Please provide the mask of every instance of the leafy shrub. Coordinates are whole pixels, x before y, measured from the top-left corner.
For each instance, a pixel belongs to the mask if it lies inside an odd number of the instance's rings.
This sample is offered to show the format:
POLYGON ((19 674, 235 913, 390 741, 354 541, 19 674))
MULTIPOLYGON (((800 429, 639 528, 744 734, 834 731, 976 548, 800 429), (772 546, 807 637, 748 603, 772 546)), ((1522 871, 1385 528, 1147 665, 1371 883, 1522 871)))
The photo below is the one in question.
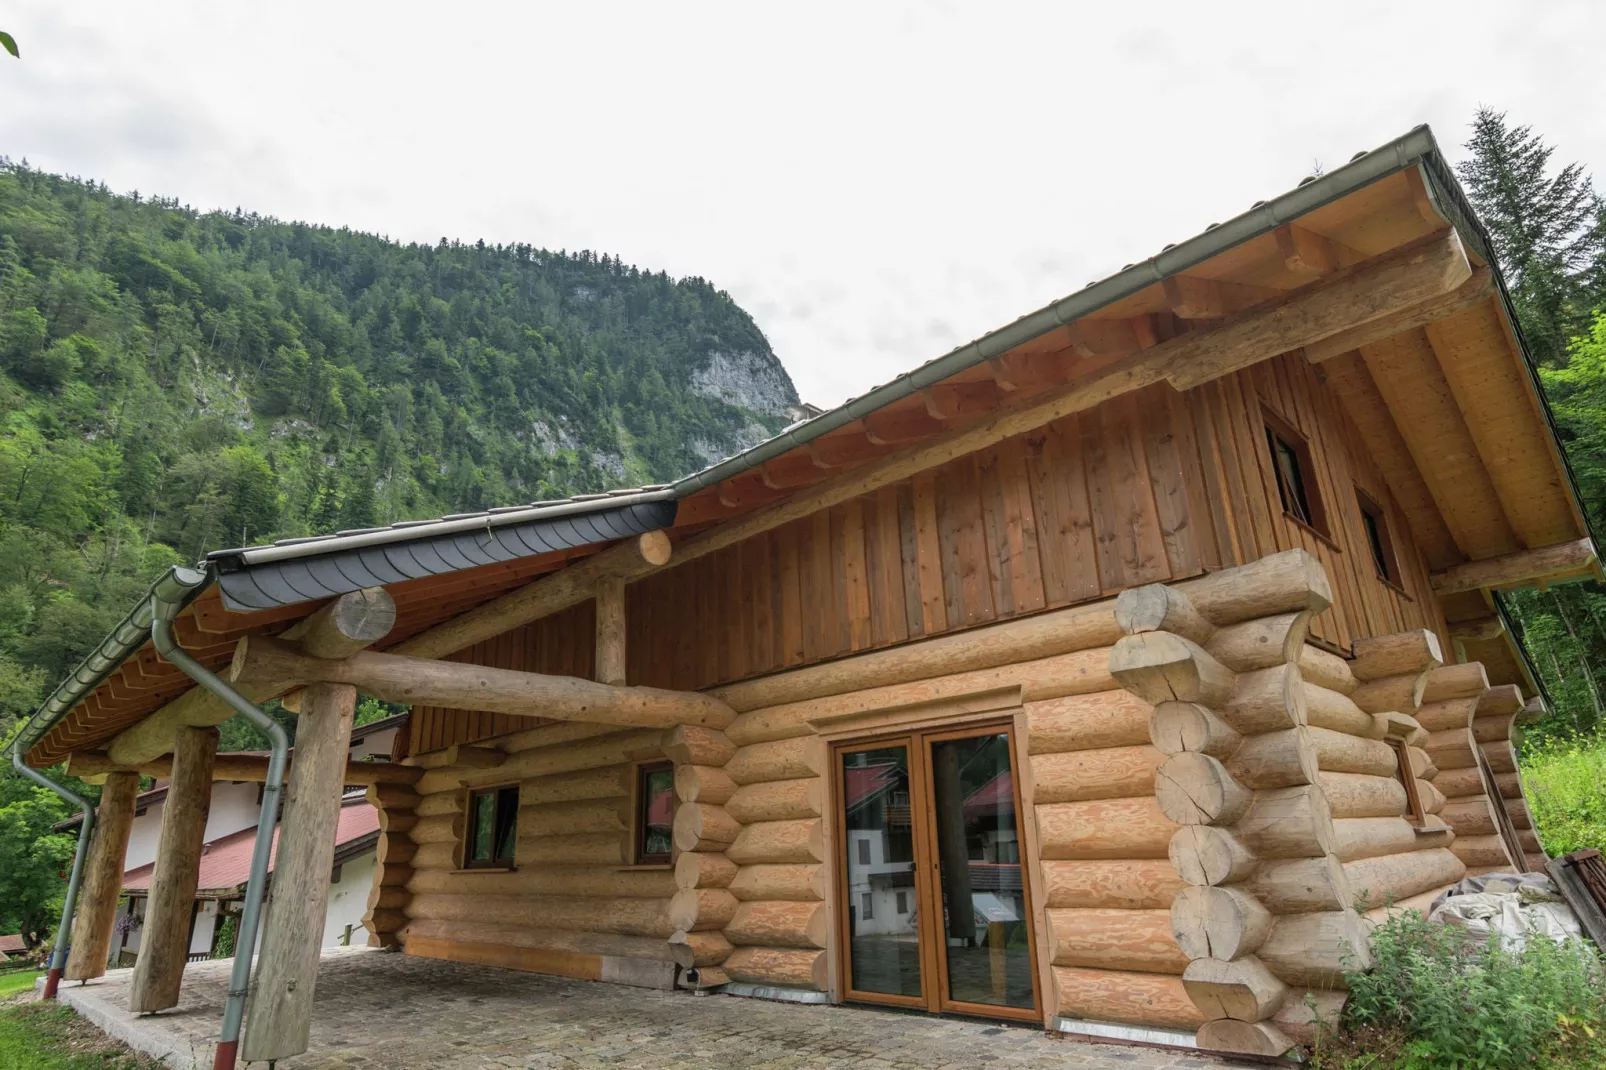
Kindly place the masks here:
POLYGON ((1606 730, 1592 736, 1550 740, 1538 746, 1524 747, 1523 768, 1526 793, 1542 845, 1554 857, 1587 847, 1606 848, 1606 730))
POLYGON ((1597 1067, 1606 1063, 1606 962, 1592 946, 1579 941, 1560 943, 1537 937, 1520 950, 1507 949, 1496 937, 1485 944, 1467 939, 1463 931, 1426 921, 1418 911, 1407 911, 1390 918, 1373 933, 1374 966, 1370 972, 1349 975, 1350 998, 1344 1012, 1345 1033, 1317 1053, 1313 1064, 1321 1070, 1405 1070, 1597 1067))

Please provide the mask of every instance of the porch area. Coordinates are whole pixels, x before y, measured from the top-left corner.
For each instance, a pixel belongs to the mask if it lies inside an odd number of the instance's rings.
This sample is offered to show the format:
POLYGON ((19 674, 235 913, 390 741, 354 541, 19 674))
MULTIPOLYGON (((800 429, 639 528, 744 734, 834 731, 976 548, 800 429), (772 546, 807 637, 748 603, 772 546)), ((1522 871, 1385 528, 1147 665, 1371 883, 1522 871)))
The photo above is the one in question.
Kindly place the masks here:
MULTIPOLYGON (((308 1052, 278 1061, 279 1070, 344 1067, 407 1068, 463 1067, 574 1068, 807 1068, 811 1070, 919 1068, 1085 1068, 1089 1070, 1201 1070, 1249 1065, 1201 1054, 1050 1038, 1036 1028, 845 1007, 791 1004, 716 995, 705 997, 468 965, 362 948, 332 948, 321 955, 308 1052)), ((127 1011, 132 970, 116 970, 86 985, 64 984, 59 998, 108 1033, 183 1070, 210 1068, 230 962, 217 960, 188 965, 179 1002, 173 1010, 141 1018, 127 1011)))

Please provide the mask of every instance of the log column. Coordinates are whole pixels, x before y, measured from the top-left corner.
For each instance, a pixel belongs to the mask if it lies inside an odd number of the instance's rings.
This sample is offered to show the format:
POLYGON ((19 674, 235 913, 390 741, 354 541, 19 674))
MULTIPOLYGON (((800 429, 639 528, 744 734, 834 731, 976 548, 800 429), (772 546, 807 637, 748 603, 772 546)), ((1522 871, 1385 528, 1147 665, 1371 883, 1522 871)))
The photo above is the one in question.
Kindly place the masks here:
POLYGON ((177 731, 174 744, 173 774, 164 807, 157 855, 152 876, 145 927, 130 989, 129 1010, 138 1013, 164 1010, 178 1004, 190 938, 199 867, 212 792, 212 773, 219 733, 212 727, 184 726, 177 731))
POLYGON ((297 729, 296 756, 290 774, 282 827, 241 1054, 247 1062, 282 1059, 307 1051, 310 1029, 310 1016, 328 897, 346 761, 355 708, 355 689, 347 684, 311 684, 306 690, 297 729))
MULTIPOLYGON (((1299 666, 1309 619, 1331 603, 1326 579, 1317 561, 1293 550, 1180 587, 1151 586, 1121 594, 1116 617, 1127 635, 1110 652, 1110 672, 1124 687, 1151 704, 1150 741, 1166 756, 1155 773, 1155 797, 1164 816, 1180 826, 1170 840, 1169 858, 1185 885, 1170 907, 1171 934, 1187 960, 1182 987, 1204 1018, 1196 1039, 1206 1049, 1276 1056, 1294 1046, 1293 1033, 1278 1019, 1285 1006, 1304 1001, 1299 989, 1337 984, 1344 952, 1364 964, 1367 949, 1333 850, 1333 824, 1319 780, 1317 739, 1299 666)), ((1345 677, 1341 663, 1321 666, 1335 683, 1345 677)))
MULTIPOLYGON (((671 957, 680 968, 698 970, 698 989, 725 984, 731 979, 722 966, 733 950, 723 930, 734 918, 738 903, 728 888, 738 872, 724 852, 743 826, 724 807, 738 788, 723 768, 737 751, 722 731, 685 725, 667 732, 663 751, 674 761, 677 804, 674 826, 676 892, 669 905, 669 920, 675 931, 669 938, 671 957)), ((599 654, 603 636, 599 626, 599 654)))
POLYGON ((371 785, 367 791, 367 800, 378 810, 380 833, 376 849, 376 871, 362 924, 369 930, 368 945, 374 947, 394 947, 404 942, 404 928, 407 922, 406 909, 412 899, 408 886, 413 874, 412 861, 418 848, 410 833, 417 823, 416 809, 421 798, 410 787, 401 785, 371 785))
POLYGON ((131 772, 115 772, 107 775, 101 794, 94 837, 84 877, 82 894, 71 938, 71 947, 65 974, 68 980, 86 980, 103 976, 106 970, 117 906, 121 893, 125 856, 134 818, 139 776, 131 772))

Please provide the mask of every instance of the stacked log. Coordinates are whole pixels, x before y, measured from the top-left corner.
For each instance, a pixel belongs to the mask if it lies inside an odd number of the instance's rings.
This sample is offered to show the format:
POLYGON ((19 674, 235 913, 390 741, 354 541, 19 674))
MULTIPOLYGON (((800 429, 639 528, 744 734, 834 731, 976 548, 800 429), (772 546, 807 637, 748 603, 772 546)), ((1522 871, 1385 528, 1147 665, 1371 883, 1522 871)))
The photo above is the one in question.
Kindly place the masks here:
POLYGON ((1456 831, 1455 841, 1450 847, 1471 875, 1521 868, 1513 857, 1512 848, 1501 836, 1489 775, 1479 768, 1488 753, 1478 736, 1482 735, 1494 745, 1509 735, 1512 716, 1522 707, 1520 689, 1513 686, 1491 688, 1480 663, 1466 663, 1437 670, 1431 674, 1419 719, 1429 734, 1421 747, 1432 768, 1432 784, 1445 801, 1437 816, 1456 831))
MULTIPOLYGON (((1421 719, 1441 717, 1434 681, 1449 678, 1465 680, 1479 674, 1458 666, 1442 669, 1442 651, 1434 633, 1421 630, 1358 640, 1348 667, 1356 683, 1349 700, 1371 723, 1354 722, 1342 754, 1371 756, 1371 763, 1358 763, 1324 751, 1321 781, 1334 817, 1336 857, 1340 860, 1353 905, 1373 921, 1461 879, 1466 869, 1447 848, 1456 835, 1437 815, 1445 803, 1432 781, 1439 771, 1426 747, 1434 733, 1421 719), (1424 812, 1416 825, 1408 817, 1407 776, 1424 812), (1410 769, 1400 769, 1400 753, 1413 757, 1410 769)), ((1322 686, 1307 677, 1307 691, 1322 686)))
POLYGON ((1150 742, 1164 756, 1155 773, 1155 805, 1174 829, 1163 846, 1182 887, 1169 906, 1167 920, 1182 959, 1181 987, 1191 1011, 1186 1018, 1202 1048, 1276 1057, 1295 1045, 1295 1036, 1275 1020, 1296 988, 1331 989, 1341 984, 1343 970, 1364 964, 1368 953, 1335 850, 1334 824, 1320 781, 1322 756, 1349 767, 1370 768, 1377 756, 1349 745, 1347 729, 1373 726, 1345 695, 1357 686, 1342 660, 1315 652, 1312 675, 1332 687, 1307 688, 1301 674, 1308 620, 1331 604, 1326 576, 1310 556, 1295 550, 1177 587, 1154 586, 1124 593, 1117 601, 1117 617, 1127 634, 1111 651, 1111 672, 1124 688, 1152 705, 1150 742))
POLYGON ((675 961, 670 905, 677 886, 672 868, 633 866, 633 800, 638 763, 664 759, 673 741, 697 728, 662 730, 557 722, 506 735, 457 752, 450 765, 425 754, 410 760, 426 769, 409 810, 396 811, 394 798, 381 811, 381 874, 372 913, 394 909, 406 924, 392 929, 410 953, 581 977, 655 986, 672 984, 675 961), (462 868, 468 789, 518 785, 517 837, 513 867, 504 869, 462 868), (392 888, 392 872, 403 879, 392 888))
POLYGON ((737 913, 737 901, 729 889, 738 869, 725 853, 742 829, 742 822, 729 806, 739 789, 726 768, 737 752, 723 731, 686 725, 668 732, 664 751, 675 763, 674 783, 678 803, 672 835, 677 856, 673 874, 676 888, 667 912, 673 932, 669 938, 670 955, 681 969, 696 970, 696 988, 711 988, 731 980, 723 966, 733 949, 724 932, 737 913))
MULTIPOLYGON (((378 810, 379 835, 376 847, 376 870, 362 923, 368 930, 368 946, 385 948, 397 946, 404 942, 408 906, 412 899, 408 886, 413 874, 412 862, 418 848, 412 834, 419 821, 418 808, 423 799, 408 786, 376 783, 367 788, 367 801, 378 810)), ((455 806, 460 805, 461 793, 451 793, 448 798, 437 798, 437 804, 448 800, 455 806)))

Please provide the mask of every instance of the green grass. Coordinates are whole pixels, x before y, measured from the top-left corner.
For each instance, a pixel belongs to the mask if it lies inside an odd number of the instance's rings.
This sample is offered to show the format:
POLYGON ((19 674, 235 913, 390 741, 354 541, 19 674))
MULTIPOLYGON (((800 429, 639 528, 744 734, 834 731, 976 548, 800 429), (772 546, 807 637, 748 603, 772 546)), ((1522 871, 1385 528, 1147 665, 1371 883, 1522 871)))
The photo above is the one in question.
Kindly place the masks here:
POLYGON ((1588 847, 1606 849, 1606 732, 1580 739, 1548 741, 1541 745, 1525 749, 1522 763, 1525 789, 1540 841, 1550 855, 1558 856, 1588 847))
POLYGON ((28 1002, 0 1007, 0 1066, 10 1070, 162 1070, 162 1064, 118 1046, 62 1004, 28 1002))
POLYGON ((6 999, 19 993, 28 991, 33 988, 35 979, 42 975, 44 971, 36 970, 26 970, 13 973, 0 974, 0 999, 6 999))

